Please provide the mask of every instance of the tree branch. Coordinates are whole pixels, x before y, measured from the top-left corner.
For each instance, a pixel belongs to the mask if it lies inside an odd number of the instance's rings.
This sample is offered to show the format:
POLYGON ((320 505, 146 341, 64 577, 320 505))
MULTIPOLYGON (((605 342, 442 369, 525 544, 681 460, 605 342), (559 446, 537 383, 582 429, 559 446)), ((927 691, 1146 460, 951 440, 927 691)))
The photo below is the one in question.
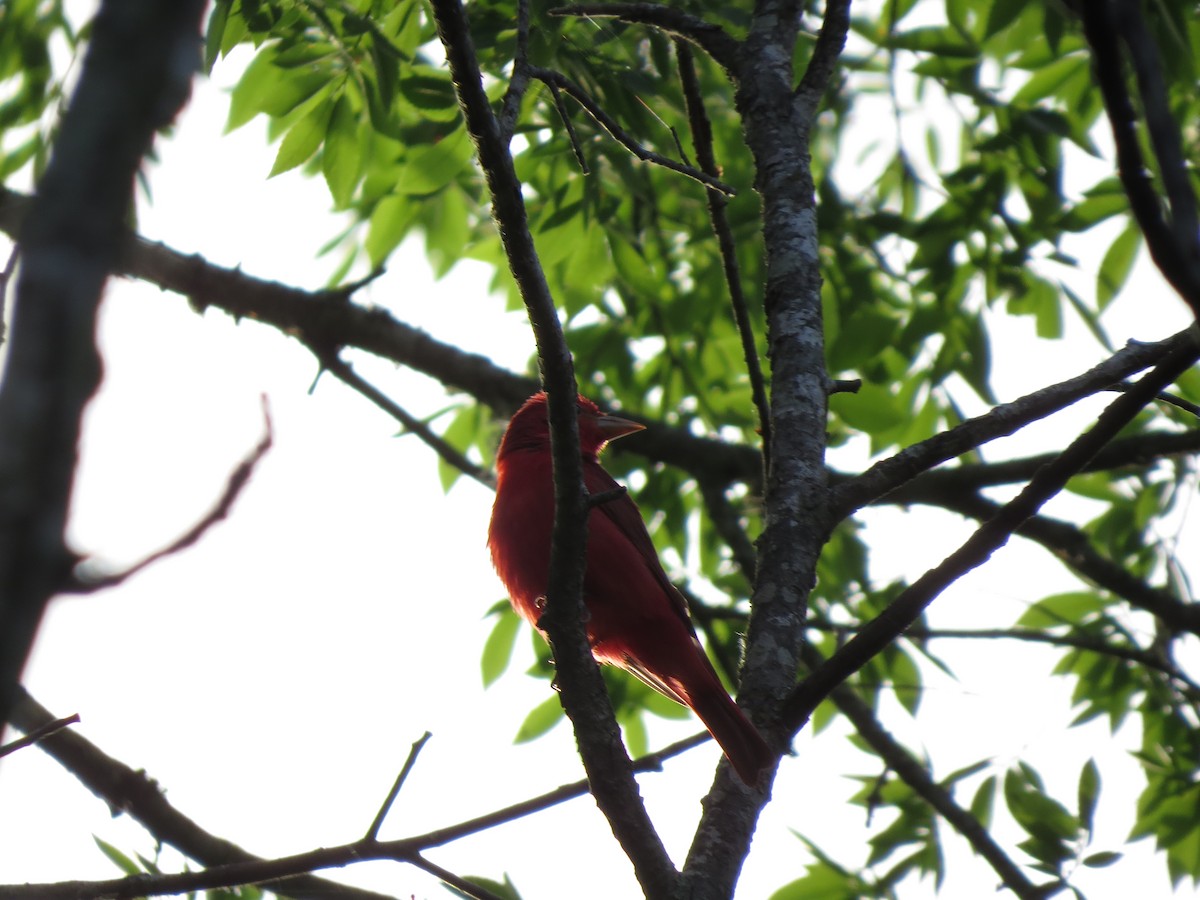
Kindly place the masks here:
POLYGON ((520 183, 483 86, 465 12, 460 0, 432 0, 434 16, 468 131, 474 143, 492 201, 492 209, 514 280, 519 288, 533 328, 548 397, 555 492, 555 510, 546 608, 540 623, 550 639, 564 708, 571 720, 594 797, 634 868, 635 874, 649 898, 667 897, 676 878, 675 869, 643 806, 607 693, 583 627, 584 612, 582 593, 588 514, 577 428, 577 392, 572 361, 528 225, 520 183))
POLYGON ((561 17, 572 16, 591 18, 613 18, 629 24, 640 24, 655 28, 672 37, 688 41, 702 49, 727 71, 736 77, 738 62, 738 42, 720 27, 684 11, 655 3, 591 3, 552 8, 548 15, 561 17))
MULTIPOLYGON (((230 887, 245 883, 246 869, 228 869, 232 863, 273 867, 268 870, 259 869, 256 874, 278 879, 268 887, 274 892, 301 900, 388 900, 387 896, 302 874, 327 865, 350 865, 358 859, 397 859, 418 865, 415 855, 541 811, 590 793, 587 780, 577 781, 532 798, 450 826, 390 842, 361 841, 335 848, 301 854, 283 860, 263 860, 205 831, 173 807, 157 784, 142 771, 136 771, 107 755, 76 732, 63 732, 49 736, 37 745, 115 811, 127 813, 158 841, 172 846, 209 869, 207 887, 230 887)), ((15 886, 3 886, 4 897, 93 897, 116 885, 134 896, 177 889, 174 882, 163 884, 146 875, 138 878, 96 883, 76 882, 65 885, 29 885, 27 894, 8 893, 20 890, 15 886)), ((17 728, 30 734, 55 723, 54 716, 20 688, 10 721, 17 728)), ((707 730, 641 757, 634 764, 635 771, 660 771, 664 762, 712 739, 707 730)))
MULTIPOLYGON (((950 793, 933 779, 928 770, 888 733, 875 717, 870 708, 853 690, 843 684, 831 689, 829 697, 852 724, 857 732, 899 777, 971 844, 972 848, 989 863, 1007 888, 1022 900, 1044 900, 1048 893, 1032 883, 994 840, 980 821, 956 803, 950 793)), ((806 645, 804 653, 806 662, 813 671, 821 671, 827 663, 815 649, 806 645)))
POLYGON ((708 188, 731 196, 737 193, 734 189, 711 174, 681 163, 645 148, 635 140, 590 97, 582 87, 563 74, 553 70, 537 67, 528 67, 529 75, 545 83, 554 90, 561 90, 573 99, 612 137, 639 159, 679 173, 699 182, 708 188))
POLYGON ((885 611, 865 627, 797 688, 787 703, 785 718, 790 728, 801 729, 820 700, 884 648, 916 620, 924 609, 949 585, 987 560, 1006 540, 1096 454, 1100 448, 1126 425, 1142 408, 1200 357, 1200 348, 1191 338, 1175 347, 1129 391, 1108 406, 1092 428, 1076 439, 1056 460, 1040 469, 1023 491, 983 525, 962 546, 904 590, 885 611))
POLYGON ((834 488, 830 501, 833 520, 837 521, 900 486, 922 472, 990 441, 1013 433, 1033 421, 1040 419, 1166 358, 1181 347, 1190 346, 1194 340, 1186 329, 1166 340, 1154 343, 1130 343, 1107 360, 1078 376, 1033 392, 1012 402, 1000 405, 947 431, 907 448, 892 456, 875 464, 862 474, 834 488))
POLYGON ((22 261, 0 401, 0 721, 6 720, 13 693, 47 601, 61 583, 72 561, 63 536, 76 463, 82 411, 100 381, 100 358, 95 342, 95 317, 105 282, 116 260, 123 220, 129 210, 134 177, 157 129, 170 123, 188 96, 192 74, 199 66, 201 0, 122 2, 108 0, 100 5, 77 87, 66 112, 34 204, 20 236, 22 261))
POLYGON ((1104 0, 1079 4, 1086 38, 1093 51, 1094 74, 1104 99, 1116 149, 1119 176, 1155 264, 1187 304, 1200 316, 1200 254, 1194 214, 1188 212, 1196 203, 1187 174, 1176 171, 1183 159, 1173 148, 1179 142, 1174 119, 1167 113, 1167 123, 1163 122, 1157 108, 1166 103, 1162 85, 1149 76, 1147 56, 1158 55, 1145 33, 1143 23, 1140 29, 1132 23, 1141 21, 1134 5, 1104 0), (1142 152, 1138 132, 1138 117, 1126 87, 1119 41, 1123 37, 1134 56, 1142 86, 1148 112, 1154 115, 1150 132, 1175 212, 1183 214, 1176 228, 1190 224, 1191 234, 1180 234, 1167 220, 1142 152), (1123 7, 1119 17, 1113 14, 1116 5, 1123 7))
POLYGON ((152 553, 131 567, 119 572, 108 574, 88 573, 89 561, 85 560, 82 564, 83 572, 77 572, 61 587, 62 591, 70 593, 91 593, 117 586, 136 574, 165 557, 173 555, 195 544, 214 526, 227 517, 258 464, 272 445, 273 435, 268 403, 264 394, 262 401, 264 424, 264 434, 258 443, 229 476, 225 489, 215 505, 207 514, 183 535, 166 547, 152 553))
MULTIPOLYGON (((755 337, 741 280, 741 271, 737 256, 737 247, 726 213, 727 200, 718 191, 709 188, 706 192, 710 220, 718 246, 735 322, 740 338, 752 395, 758 415, 764 463, 770 459, 770 410, 755 337)), ((686 108, 696 157, 701 170, 715 178, 720 172, 714 155, 712 129, 706 110, 690 46, 681 39, 676 39, 675 46, 686 108)))
MULTIPOLYGON (((1174 631, 1200 635, 1200 605, 1181 601, 1169 591, 1153 587, 1130 573, 1128 569, 1109 560, 1096 551, 1086 534, 1072 524, 1041 515, 1034 515, 1021 524, 1015 533, 1038 543, 1079 576, 1123 599, 1131 605, 1155 615, 1174 631)), ((1003 507, 980 495, 961 491, 949 491, 937 502, 938 506, 980 521, 989 521, 1000 514, 1003 507)))

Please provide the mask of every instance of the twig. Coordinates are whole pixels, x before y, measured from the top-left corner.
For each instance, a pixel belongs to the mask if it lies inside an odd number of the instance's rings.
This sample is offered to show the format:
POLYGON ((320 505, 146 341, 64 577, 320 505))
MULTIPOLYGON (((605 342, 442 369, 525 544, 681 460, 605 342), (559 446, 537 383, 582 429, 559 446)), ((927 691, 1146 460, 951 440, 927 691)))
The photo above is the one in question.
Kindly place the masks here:
POLYGON ((411 771, 420 752, 433 735, 427 730, 423 736, 413 743, 408 756, 402 768, 364 838, 368 842, 376 841, 380 830, 399 792, 411 771))
POLYGON ((86 560, 81 565, 82 573, 76 575, 63 586, 64 591, 70 593, 91 593, 117 586, 163 558, 176 554, 194 545, 214 526, 228 517, 234 505, 258 464, 272 445, 273 433, 267 396, 263 395, 261 399, 264 427, 264 432, 258 443, 239 464, 229 476, 223 493, 211 510, 179 538, 167 546, 151 554, 132 566, 120 572, 100 575, 90 575, 85 571, 89 566, 86 560))
POLYGON ((54 720, 20 738, 0 747, 0 757, 6 756, 26 747, 34 744, 72 724, 77 724, 80 720, 78 713, 71 716, 54 720))
MULTIPOLYGON (((1200 279, 1200 224, 1190 172, 1183 152, 1179 123, 1171 112, 1166 85, 1162 70, 1162 52, 1151 38, 1139 3, 1126 1, 1115 4, 1117 30, 1127 47, 1137 79, 1148 132, 1154 148, 1171 212, 1171 223, 1176 245, 1188 263, 1193 285, 1200 279)), ((1194 295, 1190 298, 1194 307, 1200 298, 1194 295)))
MULTIPOLYGON (((1154 615, 1174 631, 1200 635, 1200 605, 1182 601, 1169 591, 1151 585, 1133 575, 1129 569, 1113 562, 1096 551, 1086 534, 1074 525, 1042 515, 1033 515, 1020 525, 1015 533, 1041 545, 1076 574, 1123 599, 1131 605, 1154 615)), ((950 490, 936 503, 941 507, 981 521, 988 521, 999 515, 1002 509, 1000 505, 976 493, 960 490, 950 490)))
POLYGON ((20 245, 14 242, 0 277, 0 346, 3 346, 7 336, 7 326, 8 290, 20 252, 20 245))
MULTIPOLYGON (((1145 238, 1152 258, 1167 280, 1194 311, 1200 314, 1200 276, 1195 258, 1188 258, 1196 249, 1195 223, 1191 237, 1182 244, 1166 219, 1142 152, 1137 128, 1138 118, 1125 84, 1119 42, 1120 27, 1114 20, 1110 2, 1090 2, 1079 4, 1085 34, 1094 56, 1094 73, 1103 97, 1116 148, 1118 172, 1132 211, 1145 238)), ((1168 145, 1171 141, 1161 133, 1152 135, 1157 150, 1159 140, 1168 145)), ((1185 210, 1189 201, 1172 196, 1171 200, 1185 210)), ((1168 177, 1166 169, 1172 160, 1160 159, 1164 169, 1164 178, 1168 177)), ((1145 54, 1142 40, 1137 40, 1137 54, 1145 54)), ((1169 186, 1174 187, 1176 175, 1171 172, 1169 186)), ((1190 184, 1185 184, 1185 192, 1190 192, 1190 184)))
POLYGON ((581 171, 585 175, 590 174, 590 169, 572 121, 562 98, 562 92, 557 84, 549 83, 548 86, 550 90, 555 108, 564 126, 571 147, 581 171))
MULTIPOLYGON (((60 732, 45 739, 38 746, 117 811, 125 812, 145 827, 153 837, 209 868, 184 884, 178 876, 146 876, 103 882, 78 882, 54 885, 2 886, 6 900, 27 900, 50 897, 140 896, 148 894, 233 886, 270 880, 271 891, 304 900, 389 900, 382 895, 303 874, 318 868, 347 865, 364 859, 394 859, 420 865, 418 853, 497 827, 589 793, 589 781, 581 780, 469 820, 399 840, 385 842, 360 840, 352 844, 318 850, 278 860, 262 860, 229 842, 209 834, 169 804, 160 787, 143 772, 136 771, 107 755, 76 732, 60 732)), ((664 762, 712 739, 704 731, 639 758, 633 765, 636 772, 660 771, 664 762)), ((53 721, 53 716, 20 688, 11 722, 22 731, 33 732, 53 721)))
POLYGON ((517 26, 516 49, 510 82, 504 96, 498 118, 502 140, 507 143, 512 139, 520 111, 520 107, 530 81, 528 72, 530 21, 530 0, 517 0, 517 26))
POLYGON ((1035 391, 1009 403, 1002 404, 945 432, 906 448, 895 455, 875 464, 862 474, 834 488, 829 503, 835 522, 908 481, 923 471, 997 438, 1011 434, 1033 421, 1043 418, 1089 395, 1093 394, 1166 357, 1174 350, 1192 343, 1192 336, 1185 330, 1164 341, 1147 344, 1132 342, 1105 361, 1079 376, 1035 391))
POLYGON ((107 1, 94 18, 84 64, 20 238, 22 258, 0 400, 0 722, 6 719, 16 685, 49 598, 59 589, 71 560, 64 536, 84 407, 99 386, 101 369, 94 328, 104 284, 116 261, 124 220, 130 208, 134 178, 157 130, 171 122, 186 99, 198 60, 202 0, 168 3, 107 1))
POLYGON ((485 486, 495 489, 495 480, 491 473, 470 459, 430 429, 426 423, 414 416, 356 373, 351 366, 335 354, 322 354, 316 347, 309 346, 321 361, 323 367, 344 383, 365 397, 400 423, 406 431, 415 435, 446 462, 485 486))
POLYGON ((946 587, 987 560, 1028 519, 1076 473, 1155 396, 1195 362, 1200 352, 1194 339, 1178 345, 1129 392, 1120 396, 1101 414, 1094 426, 1071 443, 1056 460, 1040 469, 1022 492, 977 530, 961 547, 906 588, 892 603, 797 688, 786 703, 784 717, 790 730, 799 730, 820 701, 903 632, 946 587))
POLYGON ((572 359, 565 342, 559 317, 534 245, 521 188, 512 159, 489 104, 461 0, 432 0, 433 15, 469 133, 474 143, 509 266, 526 307, 534 334, 548 398, 555 504, 546 609, 540 621, 551 641, 563 706, 573 725, 581 757, 596 800, 633 867, 635 875, 648 897, 669 897, 678 878, 675 868, 642 803, 605 686, 594 660, 583 623, 584 611, 582 594, 588 515, 577 429, 577 390, 572 359))
POLYGON ((829 85, 844 46, 849 28, 849 16, 850 0, 827 0, 822 25, 804 74, 795 92, 795 101, 800 118, 804 121, 811 122, 829 85))
MULTIPOLYGON (((1164 404, 1175 407, 1195 417, 1200 418, 1200 406, 1170 392, 1161 392, 1156 399, 1164 404)), ((1109 386, 1108 390, 1116 392, 1123 392, 1129 389, 1129 385, 1125 383, 1109 386)))
POLYGON ((462 893, 476 900, 505 900, 489 890, 444 868, 433 863, 419 854, 415 853, 408 857, 407 861, 413 865, 433 875, 462 893))
POLYGON ((539 67, 529 67, 530 76, 544 82, 548 87, 561 90, 582 106, 589 115, 617 141, 639 159, 657 165, 686 176, 731 197, 737 192, 731 186, 708 174, 647 149, 635 140, 592 99, 583 88, 566 76, 556 71, 539 67))
MULTIPOLYGON (((879 722, 867 704, 850 688, 840 684, 830 692, 830 698, 853 725, 858 734, 886 763, 893 771, 970 843, 973 849, 989 863, 1008 889, 1022 900, 1043 900, 1048 894, 1030 881, 1016 864, 994 840, 989 832, 977 818, 957 804, 947 790, 935 782, 925 766, 895 740, 879 722)), ((811 646, 806 644, 803 650, 806 664, 815 672, 824 669, 828 662, 811 646)))
MULTIPOLYGON (((726 213, 727 200, 718 192, 709 188, 706 192, 710 221, 718 246, 735 322, 740 338, 753 400, 757 411, 764 467, 769 465, 771 440, 769 404, 747 301, 742 288, 741 271, 737 256, 737 247, 726 213)), ((675 45, 686 109, 698 163, 702 171, 714 177, 720 175, 714 154, 711 124, 706 111, 690 45, 676 38, 675 45)))
POLYGON ((678 9, 654 3, 597 3, 572 5, 550 9, 548 15, 562 17, 572 16, 598 18, 612 18, 631 24, 641 24, 656 28, 670 36, 685 40, 701 48, 731 74, 736 74, 739 42, 718 26, 678 9))

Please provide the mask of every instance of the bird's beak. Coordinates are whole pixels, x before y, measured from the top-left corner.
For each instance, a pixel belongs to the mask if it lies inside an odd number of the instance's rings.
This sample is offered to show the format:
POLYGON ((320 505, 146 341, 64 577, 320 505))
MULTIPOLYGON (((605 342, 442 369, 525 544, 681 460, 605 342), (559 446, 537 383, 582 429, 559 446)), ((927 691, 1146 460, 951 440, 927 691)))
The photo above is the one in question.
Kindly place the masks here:
POLYGON ((643 430, 645 426, 631 420, 608 414, 601 414, 593 418, 593 422, 597 430, 606 442, 643 430))

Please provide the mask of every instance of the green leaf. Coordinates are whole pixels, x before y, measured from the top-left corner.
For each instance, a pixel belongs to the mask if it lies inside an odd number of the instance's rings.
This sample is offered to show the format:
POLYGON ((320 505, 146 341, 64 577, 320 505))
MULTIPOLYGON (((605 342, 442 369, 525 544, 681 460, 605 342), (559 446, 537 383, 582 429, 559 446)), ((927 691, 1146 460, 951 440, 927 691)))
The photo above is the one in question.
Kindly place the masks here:
POLYGON ((272 177, 290 170, 302 164, 312 157, 326 136, 331 109, 331 104, 326 100, 316 105, 288 130, 281 143, 268 178, 272 177))
POLYGON ((1036 602, 1018 619, 1017 626, 1042 629, 1067 624, 1078 624, 1094 613, 1103 610, 1104 604, 1095 592, 1077 591, 1052 595, 1036 602))
POLYGON ((517 744, 529 742, 547 733, 564 719, 564 714, 559 697, 555 694, 541 703, 528 714, 518 730, 514 740, 517 744))
POLYGON ((482 680, 485 688, 489 687, 498 680, 508 668, 522 620, 510 607, 499 612, 495 624, 484 645, 481 662, 482 680))
POLYGON ((322 157, 322 170, 336 209, 343 209, 348 206, 355 187, 361 175, 362 147, 358 132, 358 118, 353 112, 350 100, 344 93, 334 103, 326 130, 324 151, 322 157))
POLYGON ((1097 278, 1097 299, 1100 310, 1105 309, 1119 293, 1124 286, 1136 260, 1137 252, 1141 244, 1141 232, 1132 222, 1117 237, 1109 247, 1101 263, 1097 278))
POLYGON ((93 835, 93 840, 106 857, 128 876, 143 874, 143 870, 129 857, 112 845, 93 835))
POLYGON ((1092 833, 1094 816, 1100 792, 1101 782, 1099 770, 1094 759, 1089 759, 1081 770, 1078 789, 1079 821, 1090 837, 1092 833))

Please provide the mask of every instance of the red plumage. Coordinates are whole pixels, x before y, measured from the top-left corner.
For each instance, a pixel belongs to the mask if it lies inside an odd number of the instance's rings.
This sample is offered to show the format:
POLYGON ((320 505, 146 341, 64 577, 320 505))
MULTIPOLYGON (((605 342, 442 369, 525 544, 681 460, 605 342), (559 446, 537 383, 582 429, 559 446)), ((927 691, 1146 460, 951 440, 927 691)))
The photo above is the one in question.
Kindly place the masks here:
MULTIPOLYGON (((712 734, 745 784, 756 785, 760 772, 772 763, 772 755, 763 738, 725 691, 695 635, 684 599, 665 574, 636 504, 625 494, 596 507, 590 512, 584 595, 589 615, 586 627, 596 660, 625 668, 656 689, 693 710, 712 734)), ((494 567, 510 593, 514 609, 536 628, 547 588, 554 509, 554 494, 546 395, 540 392, 529 399, 513 417, 501 442, 497 459, 498 481, 488 540, 494 567)), ((602 414, 595 404, 580 395, 577 415, 585 486, 594 495, 620 487, 598 462, 598 455, 608 441, 643 428, 628 420, 602 414)))

